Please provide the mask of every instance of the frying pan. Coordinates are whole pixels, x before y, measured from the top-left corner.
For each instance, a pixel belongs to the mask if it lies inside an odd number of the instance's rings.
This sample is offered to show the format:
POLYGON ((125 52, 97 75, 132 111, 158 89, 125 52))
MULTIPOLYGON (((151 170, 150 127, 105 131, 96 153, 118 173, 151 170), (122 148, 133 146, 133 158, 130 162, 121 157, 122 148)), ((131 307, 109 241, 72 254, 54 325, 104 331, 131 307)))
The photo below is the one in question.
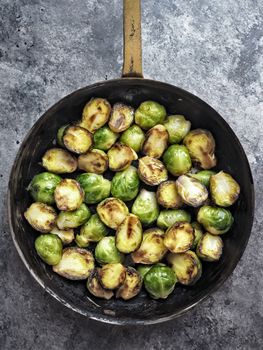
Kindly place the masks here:
POLYGON ((100 82, 75 91, 58 102, 42 115, 29 132, 22 143, 15 160, 10 177, 8 193, 8 211, 11 234, 20 257, 32 275, 43 288, 64 305, 83 315, 99 321, 116 324, 146 324, 162 322, 179 316, 197 304, 217 289, 231 274, 242 255, 247 243, 251 230, 253 220, 254 202, 253 181, 249 165, 243 149, 234 133, 226 122, 211 106, 192 94, 180 88, 158 81, 143 79, 142 70, 140 15, 140 0, 124 0, 124 60, 122 78, 113 80, 100 82), (39 164, 42 156, 48 148, 52 147, 57 130, 60 126, 80 119, 82 110, 86 102, 93 97, 103 97, 109 100, 111 104, 120 101, 137 107, 144 100, 154 100, 162 104, 166 107, 169 114, 183 114, 192 122, 192 128, 206 128, 213 133, 217 145, 216 150, 218 161, 218 169, 222 169, 234 175, 241 187, 241 193, 239 199, 232 209, 235 220, 233 227, 224 237, 224 251, 222 257, 217 263, 203 264, 203 274, 200 280, 192 287, 176 287, 174 293, 166 300, 151 300, 144 291, 137 297, 127 302, 113 299, 108 301, 89 296, 83 282, 74 282, 64 279, 57 275, 39 259, 34 249, 34 241, 36 234, 23 217, 23 213, 32 201, 27 192, 26 188, 33 176, 43 170, 39 164))

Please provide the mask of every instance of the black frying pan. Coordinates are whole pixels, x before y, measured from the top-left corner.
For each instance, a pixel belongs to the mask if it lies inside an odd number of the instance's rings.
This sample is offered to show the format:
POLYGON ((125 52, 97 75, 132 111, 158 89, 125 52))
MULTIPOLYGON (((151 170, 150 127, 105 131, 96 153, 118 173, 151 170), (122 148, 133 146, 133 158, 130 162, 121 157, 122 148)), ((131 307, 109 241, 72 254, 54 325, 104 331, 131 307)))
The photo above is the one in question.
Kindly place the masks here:
POLYGON ((53 106, 39 119, 28 133, 19 150, 12 169, 9 183, 8 206, 10 229, 14 242, 19 254, 27 268, 41 286, 64 305, 90 318, 105 322, 117 324, 143 324, 156 323, 175 318, 190 309, 217 289, 230 275, 244 252, 251 230, 253 220, 254 202, 253 182, 248 162, 242 147, 234 133, 221 116, 211 107, 203 101, 190 93, 172 85, 142 78, 141 57, 140 0, 124 0, 124 56, 123 75, 121 79, 102 82, 80 89, 65 97, 53 106), (165 106, 169 114, 184 114, 191 122, 193 128, 206 128, 212 132, 216 140, 217 147, 218 169, 222 169, 234 175, 241 187, 240 198, 232 209, 235 220, 232 230, 224 236, 224 252, 218 263, 203 264, 203 275, 196 285, 189 287, 177 287, 172 295, 166 300, 152 300, 143 292, 137 297, 127 302, 113 299, 108 301, 89 296, 83 282, 74 282, 64 279, 57 275, 39 259, 34 249, 34 241, 36 234, 23 217, 24 212, 31 202, 29 195, 26 190, 27 185, 36 173, 43 171, 39 164, 42 156, 47 149, 51 147, 57 131, 60 126, 80 119, 82 110, 85 104, 90 98, 95 97, 106 97, 111 104, 121 101, 136 107, 143 101, 151 99, 157 101, 165 106))

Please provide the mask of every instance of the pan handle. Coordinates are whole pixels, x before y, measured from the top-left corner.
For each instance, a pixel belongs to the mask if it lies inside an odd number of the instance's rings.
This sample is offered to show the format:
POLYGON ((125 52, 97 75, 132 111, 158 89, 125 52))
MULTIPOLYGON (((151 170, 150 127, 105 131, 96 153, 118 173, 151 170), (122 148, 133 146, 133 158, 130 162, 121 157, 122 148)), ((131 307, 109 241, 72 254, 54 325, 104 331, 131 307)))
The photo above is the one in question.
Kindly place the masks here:
POLYGON ((141 0, 123 0, 123 51, 124 59, 123 64, 122 77, 136 77, 143 78, 142 69, 142 55, 141 32, 141 0))

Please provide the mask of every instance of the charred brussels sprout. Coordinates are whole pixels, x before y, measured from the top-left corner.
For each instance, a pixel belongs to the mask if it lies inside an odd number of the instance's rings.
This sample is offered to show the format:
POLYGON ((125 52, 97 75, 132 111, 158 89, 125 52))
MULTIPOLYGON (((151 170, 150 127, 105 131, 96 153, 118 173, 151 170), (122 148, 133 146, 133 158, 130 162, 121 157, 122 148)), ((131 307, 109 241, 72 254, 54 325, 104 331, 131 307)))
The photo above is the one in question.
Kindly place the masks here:
POLYGON ((49 232, 51 233, 58 236, 61 239, 62 243, 66 245, 71 243, 74 239, 74 231, 73 229, 69 229, 61 230, 56 226, 49 232))
POLYGON ((211 176, 210 185, 210 189, 212 198, 215 203, 216 204, 223 207, 227 207, 232 205, 238 198, 240 191, 240 187, 238 183, 234 180, 232 176, 222 171, 221 170, 218 174, 211 176))
POLYGON ((140 127, 136 125, 132 125, 131 127, 122 133, 121 137, 120 138, 120 142, 132 148, 135 152, 139 152, 141 149, 142 144, 144 141, 145 137, 144 133, 140 127))
POLYGON ((99 269, 94 269, 90 275, 89 276, 87 282, 87 288, 90 293, 96 297, 108 300, 112 298, 114 294, 111 290, 107 290, 101 286, 98 276, 99 272, 99 269))
POLYGON ((138 216, 141 222, 145 225, 149 225, 153 223, 157 218, 159 214, 159 209, 155 193, 142 189, 137 197, 134 202, 132 208, 132 213, 138 216))
POLYGON ((191 215, 187 212, 185 210, 175 209, 167 209, 169 210, 165 210, 161 211, 158 217, 157 222, 157 226, 164 229, 171 227, 173 225, 178 222, 191 222, 191 215))
POLYGON ((186 173, 191 169, 192 165, 191 158, 188 151, 186 147, 182 145, 171 145, 165 152, 163 156, 163 160, 165 165, 170 173, 175 176, 179 176, 186 173))
POLYGON ((100 150, 96 149, 91 149, 93 150, 87 152, 87 153, 83 154, 78 157, 78 168, 87 172, 98 174, 102 174, 103 173, 107 170, 109 162, 106 153, 100 150))
POLYGON ((117 298, 121 298, 125 300, 128 300, 134 297, 139 294, 140 291, 142 286, 142 278, 140 274, 133 268, 131 267, 127 267, 126 272, 126 274, 124 282, 119 288, 116 292, 116 296, 117 298))
POLYGON ((123 283, 125 281, 126 273, 126 269, 122 264, 118 263, 111 263, 105 265, 100 269, 98 270, 98 274, 100 282, 102 286, 103 287, 110 290, 119 288, 123 283))
POLYGON ((36 203, 31 204, 24 214, 24 215, 26 219, 32 227, 36 230, 44 233, 49 232, 53 229, 56 223, 57 216, 56 212, 53 207, 47 205, 43 203, 38 202, 34 202, 36 203))
POLYGON ((42 166, 50 172, 58 174, 69 173, 70 173, 74 172, 77 168, 77 159, 73 156, 67 151, 59 148, 53 148, 46 151, 46 152, 42 158, 42 166))
POLYGON ((104 176, 92 173, 84 173, 80 175, 79 175, 76 180, 78 181, 80 185, 83 189, 85 193, 84 201, 88 204, 94 204, 99 202, 106 198, 110 195, 111 182, 103 177, 104 176))
POLYGON ((159 124, 148 130, 145 136, 145 140, 142 146, 142 152, 146 155, 151 157, 160 158, 167 147, 168 143, 168 133, 166 129, 163 125, 159 124))
POLYGON ((217 173, 211 170, 203 170, 196 173, 189 173, 188 175, 196 179, 201 182, 201 183, 207 187, 209 187, 211 176, 216 174, 217 173))
POLYGON ((101 239, 98 243, 95 249, 95 258, 98 263, 102 265, 104 264, 113 263, 119 263, 123 261, 123 256, 118 250, 116 247, 115 242, 115 237, 113 236, 109 236, 101 239))
POLYGON ((172 115, 167 117, 167 118, 164 122, 164 126, 165 126, 168 132, 169 136, 169 143, 171 144, 175 144, 180 143, 189 131, 190 131, 191 125, 190 121, 186 120, 183 115, 172 115))
POLYGON ((54 195, 56 204, 59 210, 66 211, 71 211, 75 210, 79 208, 83 201, 84 196, 84 192, 82 188, 80 186, 78 182, 72 179, 63 179, 56 187, 54 195))
POLYGON ((184 203, 188 204, 189 206, 198 207, 205 203, 208 197, 208 192, 206 188, 202 183, 195 179, 186 175, 181 175, 176 181, 178 192, 184 203))
POLYGON ((130 214, 129 214, 120 225, 117 229, 116 234, 116 246, 119 251, 123 253, 130 253, 134 251, 139 248, 140 245, 142 240, 142 227, 139 219, 136 215, 130 214))
POLYGON ((35 201, 40 202, 47 204, 53 204, 55 201, 54 197, 54 193, 56 186, 60 183, 61 179, 61 177, 57 175, 48 172, 44 172, 34 176, 28 187, 28 190, 35 201))
POLYGON ((139 189, 139 179, 136 168, 132 166, 129 167, 121 172, 117 172, 113 178, 112 180, 111 187, 111 194, 115 197, 120 199, 124 201, 129 201, 133 199, 137 196, 139 189))
POLYGON ((215 141, 212 134, 208 130, 202 129, 196 129, 189 132, 184 139, 183 143, 187 148, 193 161, 199 165, 202 169, 208 169, 212 168, 216 165, 217 161, 214 153, 215 149, 215 141))
POLYGON ((87 247, 90 243, 91 242, 98 242, 104 237, 108 234, 108 229, 99 218, 98 214, 93 214, 87 222, 81 227, 79 235, 76 235, 76 242, 78 246, 83 247, 87 247))
POLYGON ((94 259, 92 253, 84 249, 73 247, 69 248, 65 248, 63 251, 62 257, 59 263, 53 266, 53 271, 62 276, 68 279, 73 280, 80 280, 87 279, 94 268, 94 259))
POLYGON ((168 250, 172 252, 173 253, 182 253, 190 249, 193 243, 194 239, 194 231, 190 223, 184 222, 178 222, 180 223, 176 223, 171 227, 167 229, 164 239, 164 244, 168 250))
POLYGON ((118 134, 114 132, 107 126, 103 126, 102 128, 98 129, 95 133, 93 138, 94 140, 94 148, 97 149, 101 150, 106 151, 111 148, 114 143, 115 143, 119 136, 118 134))
POLYGON ((165 299, 173 292, 175 285, 177 281, 174 271, 171 268, 167 266, 153 266, 147 273, 144 278, 144 284, 145 288, 149 294, 153 299, 165 299))
POLYGON ((209 233, 205 233, 199 242, 197 246, 196 252, 200 259, 211 262, 219 260, 221 256, 223 248, 223 242, 221 238, 221 237, 213 235, 209 233))
POLYGON ((161 183, 158 187, 157 192, 157 200, 159 204, 166 208, 178 208, 182 206, 182 200, 178 193, 177 186, 175 181, 166 181, 161 183))
POLYGON ((152 101, 146 101, 142 103, 141 103, 135 113, 135 123, 141 127, 143 129, 147 130, 158 124, 161 124, 164 120, 166 115, 166 111, 164 107, 160 104, 156 102, 152 101))
POLYGON ((134 117, 134 111, 133 107, 126 105, 122 103, 115 103, 113 107, 111 113, 110 119, 109 122, 109 126, 112 131, 119 133, 129 128, 132 123, 133 123, 134 117))
POLYGON ((109 164, 109 166, 110 170, 115 171, 119 171, 124 170, 130 166, 132 162, 132 161, 137 159, 137 155, 133 150, 133 149, 126 145, 118 143, 115 143, 108 152, 109 164))
POLYGON ((74 211, 68 212, 60 212, 57 219, 57 225, 60 230, 68 229, 71 228, 75 228, 82 225, 90 218, 91 214, 89 209, 83 202, 80 207, 74 211))
POLYGON ((66 147, 69 151, 79 154, 80 154, 84 153, 88 151, 92 145, 93 142, 92 135, 88 130, 79 126, 71 126, 67 125, 62 127, 58 130, 58 132, 57 137, 59 145, 66 147))
POLYGON ((163 163, 159 160, 155 158, 147 156, 144 157, 139 159, 139 162, 138 171, 140 179, 145 183, 152 186, 158 185, 162 182, 167 180, 168 178, 168 174, 166 169, 163 163))
POLYGON ((54 265, 58 264, 61 259, 63 246, 61 241, 59 237, 55 235, 51 234, 41 234, 35 241, 35 248, 37 252, 37 253, 43 261, 49 265, 54 265))
POLYGON ((205 229, 209 232, 215 235, 219 235, 225 233, 230 229, 232 225, 234 220, 232 215, 230 211, 229 210, 217 207, 208 206, 204 206, 199 209, 197 217, 197 221, 204 226, 205 229))
POLYGON ((129 211, 127 207, 124 202, 119 199, 109 197, 101 202, 97 207, 97 212, 100 218, 103 222, 104 224, 113 229, 117 229, 119 225, 123 222, 127 215, 128 215, 129 211))
POLYGON ((202 237, 203 235, 202 227, 201 226, 198 222, 195 222, 191 223, 191 224, 194 230, 194 239, 193 243, 191 247, 191 249, 194 249, 195 248, 202 237))

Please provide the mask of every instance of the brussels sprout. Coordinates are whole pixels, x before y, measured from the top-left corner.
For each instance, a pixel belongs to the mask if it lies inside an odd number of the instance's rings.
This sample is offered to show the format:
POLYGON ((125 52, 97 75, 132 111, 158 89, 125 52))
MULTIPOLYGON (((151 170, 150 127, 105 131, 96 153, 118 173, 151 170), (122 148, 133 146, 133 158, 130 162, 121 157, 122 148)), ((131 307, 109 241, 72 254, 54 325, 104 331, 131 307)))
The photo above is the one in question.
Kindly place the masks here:
POLYGON ((103 177, 102 175, 98 175, 93 173, 84 173, 80 175, 75 179, 79 182, 85 193, 85 197, 84 199, 85 203, 90 204, 94 204, 99 202, 106 198, 110 195, 111 182, 103 177))
POLYGON ((159 204, 166 208, 178 208, 182 206, 182 200, 178 193, 177 186, 175 181, 166 181, 161 183, 158 187, 156 195, 157 195, 157 200, 159 204))
POLYGON ((132 253, 131 256, 135 263, 146 264, 153 264, 159 262, 163 257, 167 251, 167 249, 164 244, 164 232, 160 229, 156 228, 152 228, 147 230, 143 234, 143 239, 139 249, 132 253))
POLYGON ((94 138, 93 136, 94 142, 94 148, 97 149, 101 150, 106 151, 111 148, 114 143, 115 143, 119 136, 118 134, 114 132, 107 126, 103 126, 103 127, 99 129, 94 133, 94 138))
POLYGON ((127 267, 126 271, 126 275, 124 283, 122 284, 116 292, 116 296, 117 298, 121 298, 125 300, 128 300, 138 295, 141 289, 143 280, 141 276, 135 269, 131 267, 127 267))
POLYGON ((117 172, 113 178, 112 180, 111 187, 111 194, 115 197, 120 199, 124 201, 129 201, 133 199, 137 196, 139 189, 139 178, 136 167, 131 166, 130 167, 126 169, 121 172, 117 172))
POLYGON ((228 232, 231 227, 233 223, 234 219, 230 211, 222 208, 205 205, 205 206, 201 207, 198 212, 197 221, 204 226, 205 229, 209 232, 215 235, 219 235, 228 232))
POLYGON ((74 231, 73 229, 69 229, 61 230, 56 226, 49 232, 52 234, 56 235, 61 239, 62 243, 66 245, 66 244, 70 244, 74 239, 74 231))
POLYGON ((90 293, 96 297, 108 300, 112 298, 114 294, 111 290, 107 290, 102 287, 99 281, 98 275, 99 273, 99 269, 94 269, 92 273, 89 276, 87 282, 87 288, 90 293))
POLYGON ((179 176, 186 173, 191 169, 192 165, 191 159, 188 151, 186 147, 182 145, 171 145, 165 152, 163 156, 163 161, 168 170, 171 174, 175 176, 179 176))
POLYGON ((84 153, 88 151, 92 145, 93 142, 92 135, 88 130, 79 126, 71 126, 67 125, 62 127, 58 130, 58 132, 57 137, 59 145, 66 147, 68 150, 78 154, 80 154, 84 153))
POLYGON ((169 135, 169 143, 172 144, 176 144, 181 142, 186 135, 190 130, 191 126, 191 122, 185 119, 184 116, 180 115, 172 115, 167 117, 167 118, 163 123, 167 130, 169 135))
POLYGON ((159 214, 159 209, 155 193, 142 189, 137 197, 134 202, 132 208, 132 213, 138 216, 141 222, 145 225, 149 225, 153 223, 157 218, 159 214))
POLYGON ((139 265, 137 266, 136 267, 136 268, 139 274, 141 275, 141 276, 143 280, 146 274, 153 266, 154 265, 139 265))
POLYGON ((123 260, 123 254, 120 253, 116 247, 115 242, 115 237, 113 236, 109 236, 101 239, 98 243, 95 249, 95 257, 96 261, 102 265, 104 264, 113 263, 121 263, 123 260))
POLYGON ((104 237, 108 234, 108 229, 106 225, 100 220, 98 214, 93 214, 87 222, 81 227, 79 235, 76 235, 76 240, 75 240, 78 246, 82 247, 86 247, 88 246, 90 242, 98 242, 104 237))
POLYGON ((142 144, 145 138, 145 137, 144 133, 140 127, 136 125, 132 125, 130 128, 123 132, 120 138, 120 142, 132 148, 135 152, 139 152, 141 149, 142 144))
POLYGON ((234 180, 232 176, 227 173, 220 171, 218 174, 211 176, 210 185, 210 189, 212 198, 215 203, 216 204, 223 207, 227 207, 232 205, 238 198, 240 191, 240 187, 238 183, 234 180))
POLYGON ((146 101, 142 103, 141 103, 137 110, 135 112, 135 123, 141 127, 143 129, 147 130, 158 124, 161 124, 164 120, 166 115, 166 111, 164 107, 158 103, 153 101, 146 101))
POLYGON ((100 150, 96 149, 91 149, 93 150, 87 152, 87 153, 83 154, 78 157, 78 168, 87 172, 98 174, 102 174, 103 173, 107 170, 109 163, 108 157, 107 157, 106 153, 100 150))
POLYGON ((122 103, 115 103, 113 106, 109 122, 109 126, 112 131, 115 132, 119 133, 129 128, 132 123, 133 123, 134 117, 134 108, 130 106, 126 105, 122 103))
POLYGON ((82 280, 87 279, 94 268, 94 259, 92 253, 84 249, 79 248, 75 247, 71 247, 69 248, 65 248, 63 251, 62 257, 59 263, 53 266, 53 271, 62 276, 68 279, 73 280, 82 280))
POLYGON ((209 187, 211 176, 216 174, 217 173, 211 170, 203 170, 196 173, 188 173, 187 175, 192 177, 198 180, 204 185, 207 187, 209 187))
POLYGON ((72 211, 78 209, 82 203, 84 198, 84 192, 77 181, 72 179, 63 179, 56 187, 54 195, 56 204, 59 210, 68 211, 72 211))
POLYGON ((35 175, 31 181, 27 189, 28 190, 35 201, 40 202, 47 204, 51 204, 55 203, 54 194, 55 189, 58 184, 60 183, 61 179, 61 177, 57 175, 47 172, 42 172, 42 173, 35 175))
POLYGON ((126 145, 118 143, 115 143, 108 152, 109 164, 109 166, 110 170, 115 171, 119 171, 123 170, 127 168, 131 165, 132 161, 138 159, 137 155, 133 150, 133 149, 126 145))
POLYGON ((157 226, 164 229, 171 227, 173 225, 178 222, 191 222, 191 216, 189 213, 184 210, 176 209, 170 209, 166 210, 162 210, 159 215, 157 221, 157 226))
POLYGON ((177 188, 178 192, 184 203, 185 203, 190 206, 197 207, 202 206, 200 205, 204 204, 208 197, 208 192, 205 186, 200 182, 194 178, 190 177, 186 175, 181 175, 176 181, 177 188))
POLYGON ((52 230, 56 223, 57 216, 56 212, 53 207, 47 205, 43 203, 38 202, 34 202, 36 203, 31 204, 24 214, 24 215, 26 219, 32 227, 36 230, 44 233, 49 232, 52 230))
POLYGON ((129 211, 127 207, 124 202, 119 199, 118 199, 110 197, 98 204, 97 208, 97 212, 100 218, 103 222, 104 224, 113 229, 117 229, 118 227, 124 220, 129 213, 129 211))
POLYGON ((194 249, 195 248, 202 237, 203 236, 203 232, 201 226, 198 222, 195 222, 191 223, 191 224, 194 230, 194 241, 191 247, 191 249, 194 249))
POLYGON ((141 180, 145 183, 152 186, 158 185, 162 182, 167 180, 168 178, 168 174, 166 169, 163 163, 159 160, 155 158, 147 156, 144 157, 139 159, 138 173, 141 180))
POLYGON ((205 261, 209 261, 210 262, 219 260, 222 254, 223 246, 223 242, 221 238, 221 237, 213 235, 209 233, 205 233, 199 242, 197 246, 196 252, 199 258, 205 261))
POLYGON ((175 273, 177 278, 178 282, 184 285, 193 285, 198 281, 201 276, 202 272, 202 266, 200 261, 196 254, 193 251, 189 250, 186 252, 177 254, 171 253, 168 254, 167 259, 168 262, 175 273))
POLYGON ((142 146, 142 152, 146 155, 151 157, 160 158, 167 147, 168 143, 168 133, 166 129, 163 125, 159 124, 148 130, 145 136, 145 140, 142 146))
POLYGON ((57 219, 57 225, 60 230, 62 230, 71 228, 75 228, 82 225, 90 218, 91 214, 89 209, 83 202, 80 207, 77 210, 69 212, 60 212, 57 219))
POLYGON ((67 130, 65 129, 71 125, 67 124, 65 125, 64 125, 58 129, 57 134, 57 142, 59 146, 64 147, 63 137, 64 135, 64 131, 67 130))
POLYGON ((110 290, 119 288, 125 280, 126 274, 126 269, 122 264, 118 263, 112 263, 104 265, 101 269, 98 270, 98 274, 99 280, 102 286, 103 287, 110 290))
POLYGON ((216 165, 217 161, 214 153, 215 149, 215 141, 212 134, 208 130, 202 129, 196 129, 189 132, 186 136, 183 141, 184 145, 186 146, 193 161, 199 165, 202 169, 208 169, 212 168, 216 165))
POLYGON ((62 257, 62 252, 63 246, 61 241, 59 237, 55 235, 51 234, 41 234, 35 241, 35 248, 37 252, 37 253, 43 261, 49 265, 54 265, 58 264, 62 257))
POLYGON ((186 222, 179 222, 177 223, 176 223, 167 230, 164 239, 164 243, 165 247, 169 249, 172 253, 182 253, 190 249, 193 243, 194 239, 194 231, 190 223, 186 222))
POLYGON ((67 151, 59 148, 53 148, 48 150, 47 150, 43 157, 42 158, 42 166, 50 172, 58 174, 69 173, 70 173, 74 172, 77 168, 77 159, 73 156, 67 151))
POLYGON ((130 253, 134 251, 139 248, 140 245, 142 240, 142 227, 139 219, 136 215, 130 214, 129 214, 120 225, 117 229, 116 234, 116 246, 119 251, 123 253, 130 253))
POLYGON ((175 285, 177 281, 174 271, 171 268, 167 266, 153 266, 147 273, 144 278, 144 284, 145 288, 150 295, 153 299, 165 299, 173 292, 175 285))
POLYGON ((109 118, 111 110, 111 107, 109 103, 106 99, 100 98, 92 98, 85 106, 83 110, 81 123, 79 125, 84 128, 88 130, 89 132, 93 133, 100 128, 105 124, 106 124, 109 118))

